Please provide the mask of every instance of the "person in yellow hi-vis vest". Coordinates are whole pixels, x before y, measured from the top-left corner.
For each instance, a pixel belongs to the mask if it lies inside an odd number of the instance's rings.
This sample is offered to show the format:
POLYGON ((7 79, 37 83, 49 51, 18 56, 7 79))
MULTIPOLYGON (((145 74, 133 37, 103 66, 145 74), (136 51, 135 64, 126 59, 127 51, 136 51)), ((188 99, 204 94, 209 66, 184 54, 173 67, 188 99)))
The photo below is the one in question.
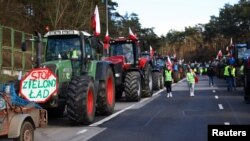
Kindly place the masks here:
POLYGON ((171 66, 167 66, 165 70, 164 68, 164 73, 163 73, 165 85, 167 93, 167 98, 172 97, 172 88, 173 74, 171 66))
POLYGON ((232 82, 232 86, 233 90, 236 90, 236 69, 234 65, 232 65, 231 68, 231 72, 232 82))
POLYGON ((189 68, 187 74, 186 73, 186 77, 188 84, 189 88, 190 96, 194 96, 195 81, 196 74, 195 73, 192 69, 193 68, 189 68))
POLYGON ((232 76, 232 65, 228 63, 225 67, 224 70, 224 76, 226 80, 227 84, 227 91, 232 91, 233 84, 231 83, 233 83, 232 76))

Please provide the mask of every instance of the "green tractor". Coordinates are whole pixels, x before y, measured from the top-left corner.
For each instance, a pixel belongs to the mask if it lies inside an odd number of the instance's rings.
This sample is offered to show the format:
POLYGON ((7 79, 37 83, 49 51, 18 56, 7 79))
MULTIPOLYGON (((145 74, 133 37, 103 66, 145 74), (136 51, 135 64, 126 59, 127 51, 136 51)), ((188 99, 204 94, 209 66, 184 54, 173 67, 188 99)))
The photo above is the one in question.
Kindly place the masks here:
MULTIPOLYGON (((103 61, 99 59, 98 52, 102 51, 102 43, 95 37, 84 31, 70 30, 54 30, 45 34, 46 41, 46 47, 42 48, 41 36, 36 36, 37 38, 36 42, 38 43, 37 50, 37 55, 36 68, 48 68, 57 76, 58 88, 58 92, 52 95, 48 101, 39 105, 48 110, 48 114, 59 115, 65 114, 72 123, 77 124, 89 124, 93 122, 95 114, 104 115, 108 115, 113 113, 115 104, 115 89, 113 68, 112 64, 107 61, 103 61), (42 52, 44 53, 44 58, 42 59, 42 52)), ((21 49, 26 50, 25 44, 21 49)))

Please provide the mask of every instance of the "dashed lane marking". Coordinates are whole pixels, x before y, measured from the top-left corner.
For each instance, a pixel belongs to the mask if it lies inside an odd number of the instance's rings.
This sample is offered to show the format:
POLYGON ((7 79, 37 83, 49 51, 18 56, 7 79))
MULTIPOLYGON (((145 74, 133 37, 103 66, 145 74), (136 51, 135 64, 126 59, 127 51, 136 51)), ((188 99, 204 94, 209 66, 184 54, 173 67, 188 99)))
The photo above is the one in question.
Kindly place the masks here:
POLYGON ((230 123, 228 122, 224 122, 224 125, 230 125, 230 123))
POLYGON ((222 105, 223 104, 218 104, 219 108, 219 109, 223 110, 224 109, 222 105))
POLYGON ((215 95, 215 99, 219 99, 219 96, 215 95))

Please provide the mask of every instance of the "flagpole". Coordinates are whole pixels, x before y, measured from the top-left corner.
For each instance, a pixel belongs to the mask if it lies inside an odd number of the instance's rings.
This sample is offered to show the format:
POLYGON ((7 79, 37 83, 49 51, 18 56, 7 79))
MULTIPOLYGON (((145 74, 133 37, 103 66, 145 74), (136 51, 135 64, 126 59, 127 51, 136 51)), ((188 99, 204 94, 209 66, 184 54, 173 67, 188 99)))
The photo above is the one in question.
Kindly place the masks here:
MULTIPOLYGON (((106 5, 105 3, 106 7, 106 29, 108 32, 108 0, 106 0, 106 5)), ((107 56, 109 52, 109 49, 107 49, 107 56)))

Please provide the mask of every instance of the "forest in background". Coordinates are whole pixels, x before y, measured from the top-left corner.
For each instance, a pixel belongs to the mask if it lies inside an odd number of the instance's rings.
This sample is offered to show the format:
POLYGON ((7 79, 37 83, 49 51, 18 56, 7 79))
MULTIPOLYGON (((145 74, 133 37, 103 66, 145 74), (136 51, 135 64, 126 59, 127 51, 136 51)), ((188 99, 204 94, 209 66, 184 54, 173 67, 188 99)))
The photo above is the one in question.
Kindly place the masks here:
MULTIPOLYGON (((140 22, 139 16, 135 13, 126 13, 125 16, 116 11, 120 4, 110 0, 108 0, 108 24, 110 37, 128 36, 129 26, 142 42, 142 50, 149 51, 149 45, 155 50, 163 55, 171 55, 176 54, 177 58, 187 61, 207 61, 215 58, 218 51, 220 50, 224 53, 227 46, 229 46, 231 38, 233 39, 233 43, 250 43, 250 0, 241 0, 235 5, 225 4, 219 11, 219 15, 218 17, 211 15, 209 23, 203 24, 196 23, 198 24, 193 27, 185 27, 184 31, 171 30, 165 35, 158 37, 154 31, 154 27, 143 28, 140 22)), ((32 33, 36 30, 44 34, 48 26, 50 30, 61 29, 70 29, 83 30, 92 33, 91 26, 91 16, 92 16, 96 5, 98 5, 100 15, 101 29, 101 34, 100 38, 103 40, 106 32, 106 9, 105 0, 24 0, 0 0, 0 25, 11 27, 25 32, 32 33)))

